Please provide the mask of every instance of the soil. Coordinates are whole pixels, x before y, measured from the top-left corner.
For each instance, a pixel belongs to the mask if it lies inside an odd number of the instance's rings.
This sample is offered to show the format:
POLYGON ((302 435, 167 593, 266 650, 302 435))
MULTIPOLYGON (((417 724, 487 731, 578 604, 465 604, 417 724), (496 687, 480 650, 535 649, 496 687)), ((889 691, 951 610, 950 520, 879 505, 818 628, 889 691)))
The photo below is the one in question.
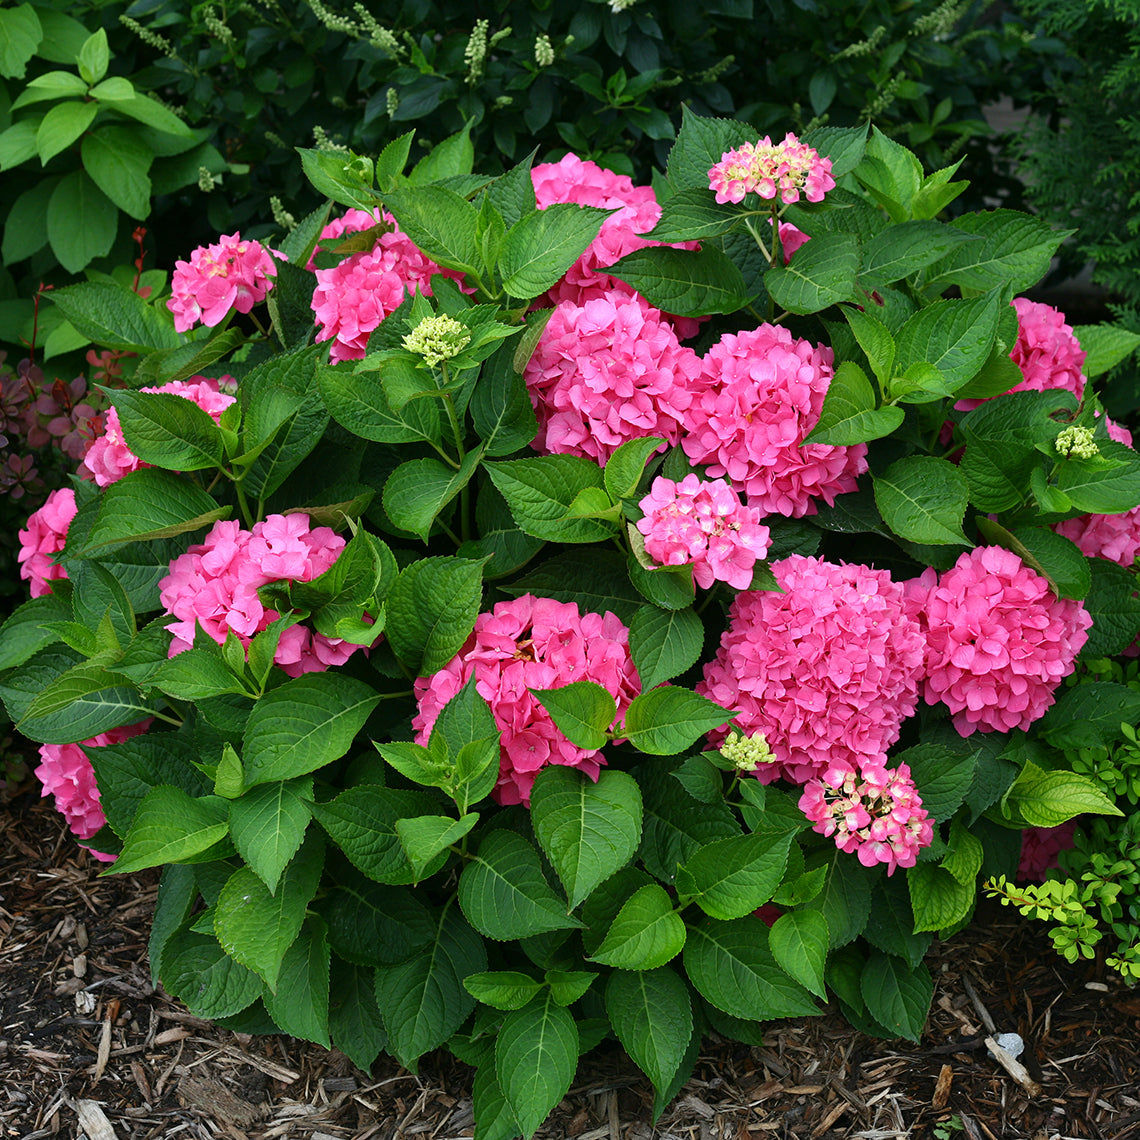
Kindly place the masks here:
MULTIPOLYGON (((59 817, 31 789, 0 809, 0 1134, 25 1140, 155 1140, 170 1137, 239 1140, 390 1140, 414 1136, 442 1140, 472 1136, 471 1071, 442 1052, 428 1056, 415 1076, 385 1058, 366 1074, 340 1054, 283 1036, 249 1037, 204 1023, 150 982, 145 945, 157 886, 155 874, 98 877, 103 868, 74 843, 59 817)), ((747 1047, 710 1036, 689 1082, 654 1128, 651 1087, 617 1045, 604 1046, 583 1060, 575 1085, 538 1134, 546 1140, 742 1140, 772 1138, 892 1140, 908 1137, 1051 1140, 1140 1137, 1140 998, 1097 962, 1068 965, 1051 950, 1042 928, 999 908, 985 911, 972 928, 933 950, 928 960, 936 981, 934 1004, 919 1044, 883 1041, 855 1032, 830 1008, 817 1018, 772 1023, 761 1047, 747 1047), (1011 1074, 986 1051, 987 1017, 998 1032, 1020 1033, 1027 1047, 1011 1074)))

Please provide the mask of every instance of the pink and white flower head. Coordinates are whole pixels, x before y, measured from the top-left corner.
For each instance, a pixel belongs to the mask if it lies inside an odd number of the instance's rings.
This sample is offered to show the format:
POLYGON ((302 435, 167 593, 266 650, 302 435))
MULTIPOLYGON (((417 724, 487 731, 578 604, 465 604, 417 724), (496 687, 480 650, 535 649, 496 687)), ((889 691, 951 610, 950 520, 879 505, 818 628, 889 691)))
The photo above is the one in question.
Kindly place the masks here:
POLYGON ((322 230, 321 238, 327 240, 367 229, 383 221, 393 228, 378 235, 371 249, 350 255, 332 268, 315 270, 317 284, 311 300, 317 326, 316 341, 330 340, 330 359, 334 362, 365 357, 369 336, 387 316, 402 304, 406 296, 415 292, 432 297, 432 280, 437 274, 461 281, 461 273, 444 269, 425 255, 398 226, 392 215, 377 210, 371 215, 361 210, 351 210, 341 219, 336 220, 322 230))
MULTIPOLYGON (((651 187, 634 185, 630 178, 605 169, 591 161, 569 154, 556 163, 539 164, 531 170, 537 208, 544 209, 558 202, 616 210, 604 221, 598 234, 579 258, 539 302, 540 307, 555 306, 567 300, 581 306, 587 300, 615 290, 641 298, 626 284, 604 270, 637 249, 664 244, 642 236, 655 227, 660 218, 661 208, 651 187)), ((697 319, 668 316, 668 320, 682 338, 696 334, 700 323, 697 319)), ((698 242, 671 243, 675 248, 696 249, 698 242)))
MULTIPOLYGON (((106 413, 102 432, 89 443, 83 459, 81 473, 92 478, 99 487, 106 487, 128 474, 148 465, 137 458, 125 442, 117 410, 112 406, 106 413)), ((188 381, 174 381, 158 386, 141 388, 142 393, 169 393, 189 400, 208 413, 218 423, 224 410, 235 401, 235 396, 222 388, 236 389, 236 382, 228 375, 218 379, 196 376, 188 381)))
POLYGON ((276 265, 269 251, 257 241, 241 239, 239 233, 219 238, 220 242, 195 249, 188 261, 176 261, 171 283, 172 295, 166 305, 174 315, 174 327, 179 332, 187 332, 199 322, 210 328, 219 325, 233 309, 245 314, 263 300, 275 281, 276 265))
MULTIPOLYGON (((1090 514, 1063 521, 1054 525, 1053 530, 1072 541, 1089 557, 1100 557, 1130 569, 1140 553, 1140 505, 1117 515, 1090 514)), ((1105 417, 1107 432, 1111 439, 1128 447, 1132 447, 1132 436, 1129 430, 1105 417)))
POLYGON ((782 143, 773 144, 767 135, 755 143, 745 142, 739 147, 724 153, 721 160, 709 170, 709 183, 718 203, 740 203, 748 193, 755 193, 762 199, 770 200, 778 197, 785 205, 797 202, 802 195, 808 202, 819 202, 836 184, 831 174, 832 161, 800 141, 794 134, 788 133, 782 143))
POLYGON ((769 545, 769 529, 761 524, 763 516, 760 510, 743 505, 738 496, 724 480, 703 481, 693 472, 678 483, 663 477, 655 478, 650 493, 638 503, 645 516, 635 525, 645 539, 646 554, 664 566, 692 565, 694 583, 707 590, 718 579, 739 590, 750 587, 756 560, 765 558, 769 545))
POLYGON ((523 373, 540 428, 533 447, 545 454, 565 453, 586 456, 604 463, 618 446, 630 439, 657 435, 672 445, 681 440, 682 418, 689 405, 701 362, 692 350, 680 345, 672 327, 637 299, 621 292, 610 292, 577 305, 565 301, 554 310, 523 373))
POLYGON ((908 585, 909 604, 923 625, 926 642, 924 699, 929 703, 944 702, 954 715, 953 724, 963 737, 977 730, 1005 732, 1029 727, 1053 704, 1055 688, 1071 671, 1093 620, 1080 601, 1056 598, 1045 578, 1024 564, 1017 555, 999 546, 984 546, 962 554, 952 568, 940 575, 932 568, 908 585))
MULTIPOLYGON (((169 653, 170 657, 191 648, 198 627, 220 645, 232 632, 247 649, 252 638, 281 616, 263 603, 257 589, 278 581, 310 581, 332 567, 346 542, 328 527, 312 527, 309 516, 299 513, 289 515, 272 515, 246 532, 237 521, 225 520, 216 523, 202 542, 171 562, 169 573, 159 583, 160 599, 168 614, 177 619, 165 627, 173 635, 169 653)), ((290 677, 324 669, 344 662, 359 646, 329 637, 298 624, 283 632, 273 659, 290 677)))
POLYGON ((595 781, 605 760, 600 752, 577 747, 563 735, 531 690, 558 687, 584 679, 603 686, 617 702, 617 722, 640 689, 639 679, 629 651, 627 627, 613 614, 580 613, 577 605, 526 595, 500 604, 477 618, 472 634, 458 654, 437 673, 414 682, 419 711, 412 721, 418 743, 425 743, 442 708, 474 675, 478 693, 488 704, 501 731, 500 775, 493 795, 500 804, 528 804, 536 774, 550 763, 576 767, 595 781))
POLYGON ((819 777, 808 782, 799 802, 800 808, 813 824, 813 830, 834 839, 837 847, 846 853, 854 853, 865 867, 885 862, 889 877, 897 867, 914 867, 919 851, 932 843, 933 826, 905 764, 889 770, 882 762, 870 762, 856 770, 844 765, 833 766, 819 777))
POLYGON ((1058 867, 1060 853, 1073 847, 1077 823, 1076 819, 1072 819, 1053 828, 1031 827, 1021 832, 1022 843, 1016 880, 1020 882, 1044 882, 1049 871, 1058 867))
POLYGON ((20 578, 30 582, 30 594, 33 599, 51 593, 51 582, 68 578, 65 569, 54 560, 54 556, 64 549, 70 524, 77 511, 75 493, 70 487, 51 491, 43 506, 29 516, 26 528, 18 532, 20 547, 18 555, 20 578))
POLYGON ((705 355, 692 397, 682 417, 684 451, 695 464, 704 464, 712 477, 727 477, 734 489, 747 494, 749 503, 767 513, 796 517, 815 513, 817 497, 830 505, 838 494, 855 490, 858 476, 867 470, 865 443, 847 447, 802 443, 818 422, 833 372, 833 350, 796 338, 781 326, 768 324, 737 334, 725 334, 705 355))
MULTIPOLYGON (((725 707, 739 710, 735 722, 744 734, 763 733, 775 760, 758 768, 755 775, 765 784, 781 778, 801 784, 835 766, 861 770, 869 764, 882 764, 888 748, 898 740, 902 721, 915 711, 924 650, 920 625, 907 611, 903 585, 893 582, 888 573, 859 565, 831 564, 820 558, 792 555, 771 564, 782 591, 746 591, 738 594, 730 607, 727 627, 714 658, 707 663, 696 691, 725 707)), ((722 730, 709 738, 715 746, 725 736, 722 730)))
MULTIPOLYGON (((42 744, 39 749, 41 762, 34 773, 42 785, 42 796, 53 795, 56 808, 65 818, 71 831, 80 839, 86 839, 96 834, 106 823, 92 764, 85 749, 117 744, 146 731, 152 723, 152 717, 141 722, 110 730, 78 744, 42 744)), ((114 861, 114 856, 92 850, 92 856, 102 861, 114 861)))

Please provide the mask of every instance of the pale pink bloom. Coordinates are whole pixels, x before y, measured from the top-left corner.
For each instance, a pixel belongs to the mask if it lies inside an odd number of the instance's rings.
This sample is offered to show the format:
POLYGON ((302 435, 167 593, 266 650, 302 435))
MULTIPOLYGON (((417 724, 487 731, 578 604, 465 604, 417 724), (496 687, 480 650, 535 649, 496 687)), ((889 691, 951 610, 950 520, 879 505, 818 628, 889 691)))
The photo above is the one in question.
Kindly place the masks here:
POLYGON ((765 557, 769 544, 769 529, 761 524, 763 516, 758 509, 744 506, 735 492, 724 480, 702 481, 694 472, 678 483, 663 477, 655 477, 650 493, 637 504, 645 516, 635 524, 645 538, 646 554, 664 566, 693 565, 693 581, 706 590, 717 580, 726 582, 735 589, 746 589, 750 586, 756 561, 765 557))
MULTIPOLYGON (((117 410, 112 406, 107 412, 101 433, 88 444, 80 473, 93 479, 98 486, 105 487, 140 468, 150 467, 135 456, 124 440, 117 410)), ((222 385, 236 388, 236 382, 228 375, 219 379, 197 376, 188 381, 176 381, 153 387, 145 387, 139 390, 148 393, 169 393, 189 400, 207 412, 216 423, 220 421, 221 413, 236 400, 230 392, 222 390, 222 385)))
POLYGON ((500 774, 493 796, 500 804, 528 803, 536 774, 549 763, 576 767, 595 781, 605 760, 601 752, 580 748, 565 738, 531 690, 554 688, 585 679, 604 687, 617 702, 617 723, 641 687, 628 648, 628 630, 614 614, 581 613, 576 605, 527 595, 496 605, 492 612, 479 615, 471 635, 456 657, 432 676, 418 678, 414 686, 419 710, 412 721, 418 743, 425 743, 442 708, 474 675, 478 694, 486 700, 501 731, 500 774))
POLYGON ((51 593, 50 581, 66 579, 67 575, 63 566, 54 561, 54 556, 64 549, 69 528, 77 510, 74 489, 64 488, 51 491, 43 506, 29 516, 26 528, 18 532, 20 547, 17 557, 20 564, 20 578, 30 582, 30 595, 34 598, 51 593))
MULTIPOLYGON (((170 657, 191 648, 198 626, 219 645, 232 632, 247 649, 252 638, 281 616, 263 604, 257 589, 278 581, 310 581, 332 567, 346 542, 328 527, 312 527, 308 514, 271 515, 248 532, 232 519, 217 522, 203 540, 171 563, 168 574, 159 582, 160 601, 174 620, 165 627, 172 635, 170 657)), ((274 656, 274 662, 292 677, 344 663, 360 646, 324 636, 299 623, 283 632, 274 656)))
MULTIPOLYGON (((622 258, 640 249, 664 244, 641 236, 654 229, 662 214, 652 187, 634 185, 631 179, 568 153, 557 163, 538 164, 531 171, 537 207, 542 210, 555 203, 568 203, 617 211, 605 219, 597 236, 558 282, 537 302, 540 307, 555 306, 566 301, 581 305, 591 299, 616 290, 639 298, 647 309, 652 308, 624 282, 603 271, 622 258)), ((699 330, 700 320, 666 315, 680 338, 692 336, 699 330)), ((670 243, 675 248, 696 249, 699 242, 670 243)))
MULTIPOLYGON (((737 594, 730 608, 727 627, 714 658, 706 664, 696 691, 727 708, 740 710, 733 723, 747 736, 762 732, 776 760, 758 768, 756 775, 765 784, 779 778, 800 784, 836 765, 859 770, 872 762, 881 764, 889 747, 898 740, 902 721, 916 709, 923 658, 923 640, 918 622, 907 613, 903 587, 884 572, 859 565, 831 564, 820 558, 792 555, 771 564, 782 591, 745 591, 737 594)), ((716 744, 725 736, 722 730, 709 738, 716 744)))
POLYGON ((746 493, 750 504, 766 512, 796 517, 815 513, 817 497, 832 505, 836 495, 856 489, 857 477, 867 470, 865 443, 847 447, 802 443, 817 423, 832 376, 833 350, 794 337, 782 326, 765 324, 756 329, 722 336, 702 360, 700 378, 690 388, 693 394, 682 415, 682 447, 693 463, 705 465, 710 476, 728 478, 734 489, 746 493))
MULTIPOLYGON (((79 744, 42 744, 39 749, 41 761, 34 773, 43 786, 41 796, 53 795, 55 808, 64 816, 72 833, 83 840, 96 834, 106 823, 92 764, 85 750, 92 747, 103 747, 120 743, 147 730, 154 718, 148 718, 138 723, 109 730, 79 744)), ((102 861, 113 861, 115 856, 91 850, 92 855, 102 861)))
POLYGON ((745 142, 738 148, 725 152, 721 160, 709 170, 710 189, 715 190, 717 203, 740 203, 748 193, 755 193, 762 199, 770 200, 779 197, 784 204, 796 203, 802 194, 809 202, 819 202, 836 184, 831 174, 832 161, 800 141, 794 134, 788 133, 782 143, 772 144, 767 135, 755 143, 745 142))
MULTIPOLYGON (((1140 550, 1140 505, 1118 514, 1088 514, 1057 523, 1052 527, 1056 532, 1073 541, 1086 556, 1103 558, 1128 568, 1132 567, 1140 550)), ((1106 416, 1105 421, 1108 434, 1111 439, 1128 447, 1132 447, 1132 434, 1128 429, 1115 423, 1106 416)))
POLYGON ((200 322, 209 328, 220 324, 233 309, 245 314, 265 298, 276 274, 276 265, 270 253, 257 241, 241 239, 240 233, 220 237, 220 242, 195 249, 188 261, 176 261, 171 283, 172 295, 166 305, 174 315, 174 327, 179 332, 186 332, 200 322))
POLYGON ((813 824, 813 830, 834 839, 836 846, 846 853, 855 853, 864 866, 886 863, 888 877, 899 867, 914 867, 919 851, 933 841, 933 825, 914 784, 907 765, 888 770, 883 762, 866 763, 857 771, 846 765, 835 765, 807 783, 798 805, 813 824))
POLYGON ((523 373, 540 428, 533 447, 545 454, 561 453, 581 455, 603 462, 626 440, 658 435, 672 445, 680 441, 682 418, 692 397, 692 386, 700 369, 700 360, 692 350, 681 346, 672 327, 638 299, 620 292, 609 292, 580 306, 564 301, 553 312, 523 373))
POLYGON ((1073 848, 1077 819, 1071 819, 1053 828, 1031 827, 1021 832, 1022 843, 1018 867, 1015 878, 1021 882, 1044 882, 1049 871, 1058 867, 1060 853, 1073 848))
POLYGON ((312 296, 312 307, 318 328, 316 341, 331 340, 330 358, 333 362, 361 359, 366 355, 368 338, 381 322, 403 302, 407 294, 417 293, 432 297, 431 281, 437 274, 459 281, 463 276, 454 270, 445 270, 424 254, 399 227, 391 215, 377 210, 371 215, 361 210, 350 210, 343 218, 334 220, 322 230, 321 239, 325 241, 364 230, 383 222, 393 227, 376 237, 371 249, 352 254, 331 268, 315 270, 317 285, 312 296))
POLYGON ((908 585, 910 608, 923 625, 926 640, 924 697, 928 703, 944 702, 954 715, 953 724, 963 737, 977 730, 1005 732, 1027 728, 1053 704, 1055 687, 1071 672, 1077 655, 1086 641, 1093 619, 1078 600, 1056 598, 1046 579, 1027 566, 1012 552, 997 546, 985 546, 963 553, 951 569, 940 575, 932 568, 908 585))

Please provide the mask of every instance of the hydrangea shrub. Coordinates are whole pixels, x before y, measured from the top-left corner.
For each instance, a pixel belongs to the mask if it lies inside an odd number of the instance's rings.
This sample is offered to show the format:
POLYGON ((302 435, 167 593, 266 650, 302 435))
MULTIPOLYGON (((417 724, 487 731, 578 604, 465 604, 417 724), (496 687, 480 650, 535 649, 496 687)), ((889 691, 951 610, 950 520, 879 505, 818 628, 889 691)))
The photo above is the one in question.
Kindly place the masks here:
POLYGON ((332 203, 265 247, 225 237, 239 281, 225 302, 205 253, 179 264, 169 301, 59 289, 53 299, 96 341, 140 351, 136 374, 88 452, 88 474, 27 531, 25 569, 34 595, 0 629, 0 695, 20 730, 43 744, 46 784, 91 849, 117 857, 107 873, 164 868, 150 946, 153 973, 197 1015, 337 1046, 364 1068, 384 1049, 410 1068, 439 1046, 472 1064, 479 1136, 531 1136, 569 1087, 580 1054, 613 1035, 656 1086, 659 1112, 688 1077, 706 1029, 752 1042, 769 1019, 813 1014, 830 1001, 861 1030, 918 1039, 933 988, 924 951, 969 921, 982 878, 1016 872, 1022 830, 1118 809, 1052 738, 1058 723, 1103 722, 1107 707, 1061 686, 1087 658, 1121 655, 1140 631, 1132 569, 1078 546, 1063 528, 1090 515, 1127 519, 1140 503, 1140 456, 1111 432, 1088 383, 1074 394, 1081 330, 1023 319, 1014 297, 1041 278, 1063 234, 1006 209, 937 220, 963 187, 876 131, 825 129, 772 146, 742 124, 688 115, 656 192, 576 158, 484 178, 454 140, 405 174, 410 135, 377 156, 305 151, 305 171, 332 203))

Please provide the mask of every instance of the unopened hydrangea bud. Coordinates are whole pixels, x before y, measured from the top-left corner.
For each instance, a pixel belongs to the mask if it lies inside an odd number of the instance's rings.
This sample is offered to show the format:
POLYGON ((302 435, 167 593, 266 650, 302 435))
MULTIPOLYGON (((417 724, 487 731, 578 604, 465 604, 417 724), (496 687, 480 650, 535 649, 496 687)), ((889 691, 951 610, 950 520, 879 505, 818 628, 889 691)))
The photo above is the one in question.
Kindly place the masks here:
POLYGON ((536 37, 534 48, 535 63, 540 67, 547 67, 553 64, 555 57, 553 48, 550 39, 548 35, 540 35, 536 37))
POLYGON ((720 749, 721 755, 731 762, 740 772, 753 772, 763 764, 772 762, 775 757, 769 746, 765 735, 761 731, 747 736, 734 732, 727 737, 720 749))
POLYGON ((438 315, 423 319, 402 341, 406 349, 421 356, 429 366, 433 367, 458 355, 470 340, 470 334, 466 327, 453 318, 446 315, 438 315))
POLYGON ((1076 425, 1072 425, 1063 429, 1056 438, 1055 445, 1056 450, 1061 456, 1082 459, 1087 459, 1099 454, 1099 448, 1094 438, 1093 430, 1087 427, 1076 425))
POLYGON ((399 105, 399 93, 395 87, 389 87, 386 93, 386 109, 389 117, 394 116, 399 105))

